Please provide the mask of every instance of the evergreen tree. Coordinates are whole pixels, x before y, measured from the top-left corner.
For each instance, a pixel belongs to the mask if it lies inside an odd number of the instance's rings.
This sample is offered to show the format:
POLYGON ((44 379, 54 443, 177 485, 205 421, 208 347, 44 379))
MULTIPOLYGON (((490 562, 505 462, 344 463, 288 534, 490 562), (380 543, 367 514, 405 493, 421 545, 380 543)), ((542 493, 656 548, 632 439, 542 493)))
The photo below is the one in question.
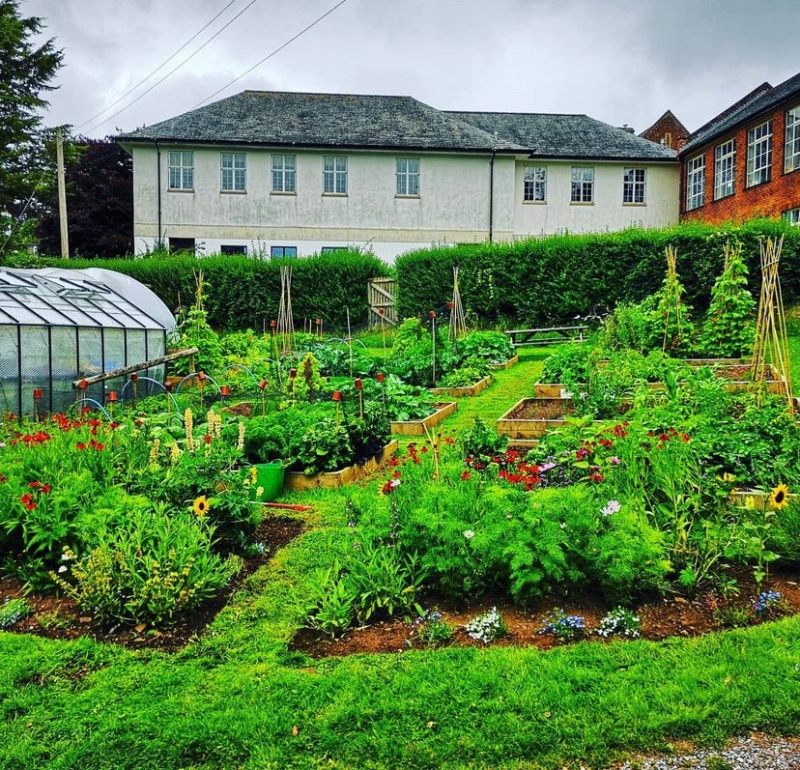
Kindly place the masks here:
MULTIPOLYGON (((55 48, 52 38, 38 46, 34 41, 43 28, 41 17, 21 17, 18 0, 0 0, 0 212, 17 216, 21 213, 25 202, 36 187, 43 161, 44 135, 41 129, 40 110, 48 104, 40 94, 55 88, 50 83, 62 64, 63 53, 55 48)), ((4 235, 0 241, 0 249, 5 239, 4 235)))

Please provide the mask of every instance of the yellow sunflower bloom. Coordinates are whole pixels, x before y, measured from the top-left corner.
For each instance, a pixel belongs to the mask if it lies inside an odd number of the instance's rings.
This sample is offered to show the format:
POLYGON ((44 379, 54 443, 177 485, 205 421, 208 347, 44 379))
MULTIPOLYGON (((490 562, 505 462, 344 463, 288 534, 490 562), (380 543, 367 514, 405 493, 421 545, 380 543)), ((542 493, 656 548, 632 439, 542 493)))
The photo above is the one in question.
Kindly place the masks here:
POLYGON ((192 508, 195 515, 200 518, 205 517, 210 508, 209 502, 205 496, 198 496, 194 502, 192 508))
POLYGON ((789 489, 785 484, 781 483, 771 490, 768 500, 769 507, 774 510, 779 510, 789 506, 789 489))

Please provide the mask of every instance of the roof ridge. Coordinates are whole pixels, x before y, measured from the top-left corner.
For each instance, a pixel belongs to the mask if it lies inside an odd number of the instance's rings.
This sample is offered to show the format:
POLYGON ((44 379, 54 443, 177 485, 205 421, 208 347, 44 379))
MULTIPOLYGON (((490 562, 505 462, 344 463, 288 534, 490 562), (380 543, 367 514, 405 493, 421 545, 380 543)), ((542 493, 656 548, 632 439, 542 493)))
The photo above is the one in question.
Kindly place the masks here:
POLYGON ((698 136, 723 121, 750 104, 756 99, 773 90, 773 88, 769 82, 765 81, 736 102, 690 134, 689 141, 691 141, 698 136))

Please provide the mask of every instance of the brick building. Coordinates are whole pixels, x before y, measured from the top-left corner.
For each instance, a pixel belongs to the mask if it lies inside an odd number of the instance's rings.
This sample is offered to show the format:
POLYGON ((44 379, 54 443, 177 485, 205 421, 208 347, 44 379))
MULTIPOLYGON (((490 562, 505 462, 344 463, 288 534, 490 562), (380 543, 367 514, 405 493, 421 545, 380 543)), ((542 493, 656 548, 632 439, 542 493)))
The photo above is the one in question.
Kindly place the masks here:
POLYGON ((698 220, 711 222, 740 221, 756 217, 783 218, 800 225, 800 73, 773 88, 766 82, 692 134, 680 151, 681 169, 681 221, 698 220))
POLYGON ((639 134, 639 136, 662 145, 679 151, 689 138, 690 134, 689 130, 678 120, 670 110, 667 110, 654 124, 644 131, 639 134))

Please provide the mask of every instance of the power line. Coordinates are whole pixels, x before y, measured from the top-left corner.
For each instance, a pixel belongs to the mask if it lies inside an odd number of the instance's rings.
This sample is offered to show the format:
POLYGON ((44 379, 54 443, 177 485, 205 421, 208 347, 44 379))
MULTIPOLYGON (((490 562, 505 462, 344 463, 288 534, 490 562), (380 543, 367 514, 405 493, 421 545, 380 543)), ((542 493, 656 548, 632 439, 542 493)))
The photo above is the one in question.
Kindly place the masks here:
POLYGON ((173 59, 192 42, 226 11, 226 10, 238 0, 230 0, 227 5, 196 33, 170 56, 124 94, 98 113, 85 121, 74 130, 76 131, 91 123, 125 99, 154 75, 173 59))
POLYGON ((127 110, 151 92, 192 59, 198 53, 234 22, 252 6, 259 0, 251 0, 246 6, 212 36, 195 50, 184 60, 127 105, 99 123, 88 129, 90 132, 109 122, 119 115, 127 110))
POLYGON ((345 4, 348 0, 341 0, 339 2, 298 33, 240 75, 215 92, 198 103, 192 109, 198 108, 222 92, 260 66, 307 32, 340 7, 345 4))

